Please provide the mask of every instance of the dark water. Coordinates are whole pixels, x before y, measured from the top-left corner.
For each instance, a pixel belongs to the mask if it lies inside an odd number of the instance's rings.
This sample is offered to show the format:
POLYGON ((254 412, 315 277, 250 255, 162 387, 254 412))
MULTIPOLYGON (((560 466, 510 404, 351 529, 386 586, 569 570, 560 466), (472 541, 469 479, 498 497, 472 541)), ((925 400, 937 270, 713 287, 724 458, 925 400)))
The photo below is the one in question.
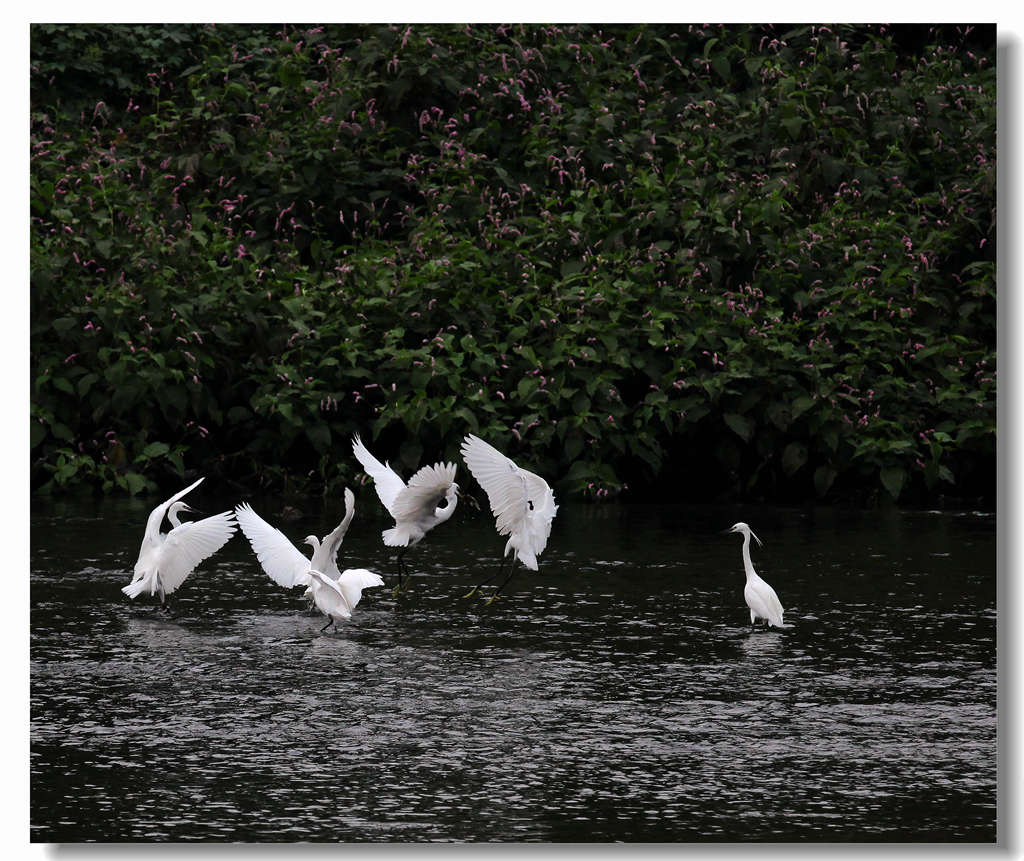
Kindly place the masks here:
MULTIPOLYGON (((130 577, 148 508, 157 500, 37 506, 32 515, 31 658, 31 834, 33 841, 994 841, 996 834, 995 517, 984 515, 617 506, 561 508, 539 574, 521 571, 494 605, 459 597, 492 570, 503 544, 486 516, 462 509, 409 555, 416 577, 407 595, 372 589, 338 634, 318 634, 322 619, 264 576, 241 535, 200 568, 178 592, 174 619, 151 612, 144 598, 131 605, 118 590, 130 577), (766 544, 754 552, 755 566, 780 594, 791 629, 767 632, 749 629, 738 535, 717 534, 740 518, 750 523, 766 544)), ((392 572, 378 533, 386 524, 365 489, 339 563, 392 572)), ((325 533, 341 518, 338 505, 313 501, 314 516, 286 524, 275 499, 252 502, 296 542, 310 532, 325 533)), ((227 506, 199 490, 191 501, 211 513, 227 506)))

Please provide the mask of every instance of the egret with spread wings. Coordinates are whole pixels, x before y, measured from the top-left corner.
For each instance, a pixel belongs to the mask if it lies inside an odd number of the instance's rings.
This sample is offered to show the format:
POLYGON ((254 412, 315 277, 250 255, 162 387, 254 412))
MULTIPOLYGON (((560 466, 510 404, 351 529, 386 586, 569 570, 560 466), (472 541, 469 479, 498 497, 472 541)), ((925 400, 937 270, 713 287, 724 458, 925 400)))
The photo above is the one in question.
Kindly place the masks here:
POLYGON ((380 576, 365 569, 338 570, 336 555, 354 515, 354 496, 348 488, 344 490, 346 513, 339 526, 321 540, 312 534, 303 540, 313 548, 312 558, 308 559, 284 534, 261 518, 248 503, 239 504, 235 510, 239 525, 249 541, 263 569, 275 582, 284 587, 307 586, 305 594, 310 596, 318 609, 329 618, 321 632, 343 619, 348 619, 361 598, 363 589, 384 585, 380 576))
POLYGON ((550 534, 552 521, 557 511, 553 492, 545 480, 533 473, 523 469, 492 446, 475 435, 466 435, 461 448, 464 460, 473 475, 486 492, 499 534, 509 536, 498 573, 473 588, 465 597, 473 595, 480 587, 501 574, 505 559, 512 552, 508 574, 492 595, 488 602, 493 601, 512 577, 516 557, 530 570, 538 570, 537 558, 544 549, 550 534))
POLYGON ((202 477, 154 509, 149 515, 144 537, 131 582, 122 588, 122 592, 132 600, 147 589, 150 595, 159 594, 162 609, 167 609, 167 596, 174 592, 200 563, 211 556, 231 538, 236 526, 233 512, 224 512, 193 522, 180 522, 180 513, 195 511, 180 499, 194 489, 203 481, 202 477), (160 533, 160 527, 166 514, 172 527, 167 533, 160 533))
POLYGON ((380 501, 395 520, 395 526, 382 532, 384 545, 400 548, 397 558, 399 571, 395 594, 401 590, 404 575, 407 589, 409 578, 403 558, 408 548, 418 544, 430 530, 450 519, 455 510, 461 494, 455 481, 456 467, 453 463, 439 463, 423 467, 412 476, 407 485, 389 465, 376 460, 357 435, 353 439, 353 452, 366 472, 373 480, 380 501))

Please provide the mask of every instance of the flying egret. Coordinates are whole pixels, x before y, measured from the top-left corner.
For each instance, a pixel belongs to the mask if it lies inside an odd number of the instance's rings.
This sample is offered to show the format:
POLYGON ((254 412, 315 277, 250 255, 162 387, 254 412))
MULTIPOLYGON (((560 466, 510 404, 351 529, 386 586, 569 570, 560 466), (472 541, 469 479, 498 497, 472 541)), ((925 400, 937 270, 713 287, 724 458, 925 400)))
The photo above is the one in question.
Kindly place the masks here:
POLYGON ((354 514, 354 496, 347 487, 344 492, 346 507, 345 517, 335 529, 321 540, 314 535, 307 536, 303 541, 313 547, 312 559, 308 559, 289 540, 284 534, 258 516, 248 503, 239 504, 235 510, 239 525, 249 541, 263 569, 276 583, 287 588, 306 586, 306 592, 320 611, 328 616, 328 622, 319 630, 324 631, 342 619, 350 618, 353 610, 360 600, 363 589, 383 585, 380 576, 365 569, 348 569, 339 572, 335 557, 354 514))
POLYGON ((159 594, 162 609, 167 609, 167 596, 174 592, 198 565, 222 547, 231 537, 235 529, 234 515, 230 510, 196 521, 181 523, 179 514, 194 510, 180 499, 198 486, 204 479, 202 477, 152 510, 148 518, 145 532, 132 581, 120 590, 132 600, 147 589, 151 595, 159 594), (160 529, 165 514, 172 525, 171 530, 161 534, 160 529))
POLYGON ((394 595, 401 590, 403 575, 406 575, 406 588, 411 577, 407 572, 403 557, 408 548, 418 544, 430 530, 449 519, 455 511, 460 496, 459 485, 455 482, 456 466, 451 463, 440 463, 423 467, 412 476, 407 485, 387 463, 383 464, 372 455, 356 434, 353 438, 353 452, 369 476, 373 479, 377 494, 385 508, 395 520, 395 526, 382 532, 384 545, 400 548, 397 558, 399 573, 394 595))
POLYGON ((781 628, 790 627, 783 623, 784 610, 773 588, 756 573, 752 564, 749 547, 751 536, 761 545, 761 541, 745 522, 737 522, 726 532, 733 533, 741 533, 744 537, 742 549, 744 568, 746 576, 746 584, 744 590, 744 598, 750 610, 751 625, 754 625, 757 619, 764 619, 767 627, 772 626, 781 628))
POLYGON ((492 602, 512 577, 516 557, 530 570, 538 570, 537 556, 544 550, 551 530, 551 523, 557 511, 553 492, 545 480, 533 473, 521 468, 514 462, 477 436, 468 434, 462 444, 461 451, 468 468, 487 494, 499 535, 509 535, 498 572, 471 590, 465 597, 471 597, 481 586, 501 575, 506 557, 513 551, 507 575, 486 603, 492 602))

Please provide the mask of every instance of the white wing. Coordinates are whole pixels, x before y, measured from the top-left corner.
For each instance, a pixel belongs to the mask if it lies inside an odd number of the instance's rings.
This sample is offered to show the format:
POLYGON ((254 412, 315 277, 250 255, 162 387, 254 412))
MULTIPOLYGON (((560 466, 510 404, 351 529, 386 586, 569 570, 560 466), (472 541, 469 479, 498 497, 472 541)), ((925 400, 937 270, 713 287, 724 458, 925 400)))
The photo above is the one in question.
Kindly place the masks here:
POLYGON ((406 486, 404 481, 387 464, 383 464, 372 455, 362 442, 357 434, 353 439, 353 452, 363 467, 365 471, 373 480, 377 494, 385 508, 394 517, 393 505, 396 497, 406 486))
POLYGON ((203 481, 205 477, 201 477, 186 489, 180 491, 152 510, 148 517, 146 529, 135 571, 136 579, 142 576, 139 563, 143 562, 143 557, 147 552, 151 553, 162 544, 159 530, 164 516, 169 506, 193 490, 203 481))
POLYGON ((377 574, 364 569, 347 569, 339 576, 338 585, 344 594, 349 607, 353 608, 359 603, 363 589, 384 585, 382 578, 377 574))
POLYGON ((535 474, 519 467, 510 459, 480 438, 470 434, 465 439, 461 448, 465 460, 471 472, 487 494, 491 509, 496 519, 496 529, 500 535, 511 534, 510 545, 516 549, 520 558, 528 567, 536 569, 536 556, 542 552, 550 534, 552 520, 557 510, 553 493, 545 480, 535 474))
POLYGON ((759 577, 748 585, 750 593, 748 603, 759 618, 764 618, 777 627, 786 627, 783 622, 783 616, 784 610, 773 588, 764 580, 759 577))
POLYGON ((451 463, 440 463, 430 466, 424 466, 410 478, 408 485, 395 497, 391 511, 397 523, 408 522, 420 523, 424 518, 433 516, 438 504, 446 495, 456 476, 456 466, 451 463))
POLYGON ((354 501, 354 495, 350 489, 345 488, 344 493, 346 512, 342 521, 330 534, 324 537, 320 545, 314 552, 310 567, 323 573, 333 580, 337 580, 341 573, 337 566, 336 559, 337 553, 348 529, 355 512, 354 501))
POLYGON ((335 581, 319 571, 310 570, 311 580, 311 586, 314 602, 319 609, 326 614, 344 618, 351 618, 351 607, 343 591, 335 581))
POLYGON ((537 477, 521 469, 510 459, 480 438, 470 434, 465 439, 461 448, 464 459, 474 477, 486 492, 492 512, 496 519, 496 528, 499 534, 506 535, 516 530, 525 520, 530 511, 528 503, 529 495, 526 476, 537 477))
POLYGON ((183 523, 169 532, 160 551, 158 564, 161 584, 167 594, 172 593, 200 563, 221 548, 232 536, 236 527, 233 512, 228 511, 197 521, 183 523))
POLYGON ((512 532, 522 521, 527 511, 527 492, 523 474, 516 464, 492 446, 471 433, 464 439, 461 449, 465 462, 476 480, 486 492, 492 512, 496 519, 496 528, 499 534, 506 535, 512 532))
POLYGON ((247 502, 235 507, 235 512, 239 525, 249 541, 258 559, 266 573, 278 584, 287 588, 299 585, 308 585, 310 564, 308 559, 277 529, 273 527, 256 514, 247 502))

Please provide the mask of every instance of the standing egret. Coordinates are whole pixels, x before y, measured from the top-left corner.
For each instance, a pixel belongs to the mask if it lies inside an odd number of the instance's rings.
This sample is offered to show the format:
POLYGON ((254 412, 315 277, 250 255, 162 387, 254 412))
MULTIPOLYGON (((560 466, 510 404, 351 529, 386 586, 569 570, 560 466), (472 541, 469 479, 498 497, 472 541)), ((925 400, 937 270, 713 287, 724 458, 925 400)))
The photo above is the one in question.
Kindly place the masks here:
POLYGON ((197 521, 181 523, 179 515, 183 512, 193 511, 190 506, 179 500, 203 481, 202 477, 152 510, 149 517, 132 581, 120 590, 132 600, 147 589, 151 595, 159 594, 162 609, 167 609, 167 596, 174 592, 198 565, 222 547, 231 537, 236 526, 232 511, 223 512, 197 521), (161 534, 160 529, 165 514, 172 525, 171 531, 161 534))
POLYGON ((249 541, 264 571, 278 584, 285 587, 304 586, 319 610, 329 617, 321 632, 336 624, 338 620, 351 618, 353 608, 360 602, 362 589, 383 585, 380 576, 365 569, 349 569, 339 572, 335 557, 354 514, 354 495, 346 487, 345 492, 346 514, 339 526, 321 540, 314 535, 307 536, 303 541, 313 547, 312 559, 308 559, 277 529, 268 524, 246 502, 236 506, 235 512, 239 525, 249 541))
POLYGON ((460 494, 458 486, 455 482, 456 466, 451 463, 440 463, 423 467, 412 476, 407 485, 387 463, 383 464, 373 456, 356 434, 353 439, 353 452, 367 473, 373 480, 380 501, 395 520, 395 526, 382 532, 384 545, 400 548, 397 558, 399 573, 394 595, 401 591, 403 575, 406 575, 406 589, 410 578, 402 558, 407 549, 419 543, 431 529, 449 519, 455 511, 460 494))
POLYGON ((756 573, 752 564, 749 547, 751 536, 761 545, 761 541, 745 522, 737 522, 727 532, 732 533, 741 532, 744 537, 742 551, 746 582, 744 590, 744 598, 750 610, 751 625, 754 625, 757 619, 764 619, 767 627, 772 626, 781 628, 790 627, 783 623, 784 610, 773 588, 756 573))
POLYGON ((516 557, 530 570, 538 570, 537 556, 543 551, 550 534, 552 521, 557 511, 553 492, 545 480, 521 467, 480 438, 470 434, 463 441, 461 449, 466 465, 486 493, 496 520, 496 529, 500 535, 509 535, 498 573, 473 588, 465 597, 470 597, 483 585, 501 574, 506 557, 513 551, 507 575, 486 603, 492 602, 512 577, 516 557))

